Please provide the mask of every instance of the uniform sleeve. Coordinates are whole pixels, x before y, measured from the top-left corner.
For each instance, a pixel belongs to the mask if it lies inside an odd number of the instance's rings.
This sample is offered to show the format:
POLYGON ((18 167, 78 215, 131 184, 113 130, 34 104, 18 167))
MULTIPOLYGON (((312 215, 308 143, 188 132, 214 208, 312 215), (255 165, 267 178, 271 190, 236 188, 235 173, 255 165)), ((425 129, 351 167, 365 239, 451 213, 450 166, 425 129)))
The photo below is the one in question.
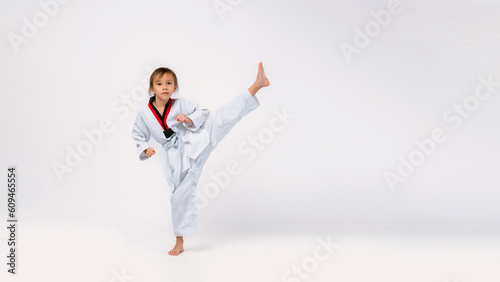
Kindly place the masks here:
POLYGON ((133 125, 132 134, 131 136, 134 141, 136 144, 137 150, 139 155, 139 159, 142 161, 149 159, 144 152, 144 150, 150 147, 148 143, 151 137, 151 135, 147 126, 143 119, 143 118, 139 112, 136 117, 136 119, 133 125))
POLYGON ((188 123, 184 123, 184 126, 188 129, 192 131, 196 131, 205 122, 211 112, 208 109, 202 108, 196 103, 188 100, 184 100, 188 103, 189 110, 188 113, 184 113, 186 116, 192 120, 192 122, 188 123))

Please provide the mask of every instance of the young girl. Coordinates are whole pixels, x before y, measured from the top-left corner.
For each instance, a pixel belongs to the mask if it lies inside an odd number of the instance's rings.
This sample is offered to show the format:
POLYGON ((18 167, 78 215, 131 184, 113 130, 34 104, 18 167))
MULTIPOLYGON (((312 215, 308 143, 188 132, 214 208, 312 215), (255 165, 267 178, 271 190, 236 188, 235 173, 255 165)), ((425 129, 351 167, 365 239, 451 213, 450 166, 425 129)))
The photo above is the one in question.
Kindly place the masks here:
POLYGON ((161 144, 165 150, 165 158, 167 166, 167 181, 172 188, 171 203, 173 228, 176 241, 174 248, 167 253, 171 255, 177 255, 184 251, 183 246, 183 236, 190 235, 196 232, 196 186, 203 167, 213 149, 241 118, 256 108, 259 104, 255 94, 262 88, 271 85, 266 76, 261 62, 260 62, 256 80, 252 86, 212 114, 206 109, 201 108, 195 103, 187 99, 182 98, 172 99, 172 94, 178 89, 177 78, 174 72, 167 68, 157 68, 150 77, 150 90, 154 96, 149 99, 149 103, 139 108, 132 132, 132 138, 137 146, 140 160, 147 160, 155 154, 155 150, 149 146, 148 142, 151 137, 161 144))

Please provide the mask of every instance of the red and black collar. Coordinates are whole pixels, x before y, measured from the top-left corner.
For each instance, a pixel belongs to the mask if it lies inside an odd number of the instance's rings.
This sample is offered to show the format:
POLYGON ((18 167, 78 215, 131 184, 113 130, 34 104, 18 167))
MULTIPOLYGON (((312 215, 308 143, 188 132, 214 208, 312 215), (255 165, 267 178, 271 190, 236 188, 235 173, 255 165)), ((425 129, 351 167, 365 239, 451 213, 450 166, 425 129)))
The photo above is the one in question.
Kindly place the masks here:
POLYGON ((165 137, 168 139, 174 132, 169 126, 168 126, 166 121, 173 103, 172 99, 169 99, 162 114, 159 113, 159 112, 153 104, 153 102, 155 99, 155 97, 151 97, 148 104, 149 107, 152 112, 164 130, 165 137))

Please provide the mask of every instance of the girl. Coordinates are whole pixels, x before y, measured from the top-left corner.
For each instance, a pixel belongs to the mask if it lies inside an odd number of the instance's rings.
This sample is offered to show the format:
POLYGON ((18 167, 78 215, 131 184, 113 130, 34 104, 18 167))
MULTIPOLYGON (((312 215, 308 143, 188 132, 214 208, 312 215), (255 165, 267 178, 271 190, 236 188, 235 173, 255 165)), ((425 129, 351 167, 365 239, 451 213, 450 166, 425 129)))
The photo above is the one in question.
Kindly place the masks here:
POLYGON ((177 255, 184 251, 183 246, 183 236, 190 235, 196 232, 196 185, 204 165, 212 151, 222 139, 241 118, 260 105, 255 95, 261 88, 271 85, 266 76, 261 62, 260 62, 256 80, 252 86, 212 114, 206 109, 201 108, 195 103, 187 99, 180 98, 174 99, 170 97, 178 89, 177 78, 174 72, 167 68, 157 68, 150 77, 150 90, 154 96, 149 98, 149 103, 139 108, 132 130, 132 138, 136 144, 140 160, 147 160, 155 154, 155 150, 149 146, 148 142, 151 137, 161 144, 165 150, 165 158, 167 166, 167 181, 172 188, 171 203, 173 228, 176 241, 174 248, 167 253, 171 255, 177 255))

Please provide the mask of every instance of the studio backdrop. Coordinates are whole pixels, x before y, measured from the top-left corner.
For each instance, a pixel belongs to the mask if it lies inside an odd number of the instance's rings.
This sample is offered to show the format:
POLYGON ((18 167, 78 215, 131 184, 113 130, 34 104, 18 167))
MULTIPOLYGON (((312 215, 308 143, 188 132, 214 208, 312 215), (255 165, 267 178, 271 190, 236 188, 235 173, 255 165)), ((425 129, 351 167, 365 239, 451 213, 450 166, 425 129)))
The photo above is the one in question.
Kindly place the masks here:
MULTIPOLYGON (((16 168, 16 216, 24 226, 45 224, 103 226, 122 230, 138 225, 148 229, 170 228, 170 194, 161 145, 150 141, 157 154, 147 161, 140 161, 130 132, 139 106, 148 102, 149 75, 159 66, 171 68, 179 78, 179 95, 213 111, 252 85, 261 61, 272 85, 256 94, 261 106, 242 120, 214 150, 198 183, 199 229, 214 227, 220 230, 251 230, 261 232, 292 232, 336 230, 357 231, 489 231, 499 229, 500 135, 498 128, 500 100, 500 36, 499 1, 455 1, 263 1, 81 1, 43 0, 2 2, 1 7, 1 100, 0 104, 3 187, 7 186, 9 168, 16 168)), ((7 220, 8 190, 1 189, 2 219, 7 220)))

